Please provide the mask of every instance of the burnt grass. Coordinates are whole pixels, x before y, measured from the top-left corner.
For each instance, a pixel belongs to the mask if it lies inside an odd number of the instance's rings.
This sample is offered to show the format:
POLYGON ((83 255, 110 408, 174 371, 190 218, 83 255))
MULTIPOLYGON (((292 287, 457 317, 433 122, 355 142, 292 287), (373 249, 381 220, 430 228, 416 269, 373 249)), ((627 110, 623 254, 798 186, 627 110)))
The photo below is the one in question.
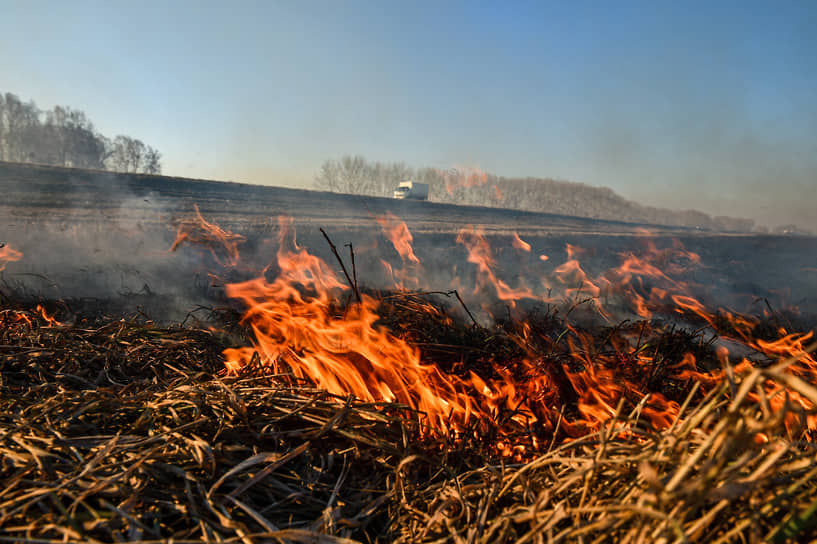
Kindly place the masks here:
MULTIPOLYGON (((0 297, 0 538, 10 541, 75 541, 366 542, 471 541, 478 542, 559 541, 579 538, 652 542, 693 540, 800 541, 816 536, 817 480, 815 436, 802 428, 808 413, 789 404, 780 411, 746 396, 763 384, 778 383, 817 403, 812 384, 798 380, 770 361, 758 361, 756 368, 714 388, 674 379, 669 369, 687 353, 695 354, 700 373, 719 368, 713 332, 661 321, 579 326, 565 320, 565 311, 542 307, 487 327, 457 318, 456 303, 443 296, 381 293, 380 324, 420 348, 424 361, 432 361, 447 373, 495 378, 502 368, 522 382, 531 370, 519 361, 532 360, 553 376, 566 421, 578 416, 578 396, 566 374, 583 370, 568 351, 580 344, 592 361, 614 367, 621 377, 682 404, 682 413, 670 429, 654 429, 640 416, 639 399, 623 397, 609 424, 578 436, 557 433, 507 437, 501 427, 511 414, 496 411, 491 431, 462 438, 420 436, 422 416, 397 405, 336 397, 253 363, 234 376, 225 372, 221 350, 250 342, 235 309, 201 310, 183 324, 159 328, 144 314, 111 317, 97 301, 37 301, 47 314, 66 324, 50 324, 35 303, 0 297), (500 457, 495 446, 500 439, 530 444, 535 436, 538 446, 515 458, 500 457), (654 365, 646 374, 634 356, 649 349, 654 365)), ((758 332, 775 329, 774 316, 756 324, 758 332)))

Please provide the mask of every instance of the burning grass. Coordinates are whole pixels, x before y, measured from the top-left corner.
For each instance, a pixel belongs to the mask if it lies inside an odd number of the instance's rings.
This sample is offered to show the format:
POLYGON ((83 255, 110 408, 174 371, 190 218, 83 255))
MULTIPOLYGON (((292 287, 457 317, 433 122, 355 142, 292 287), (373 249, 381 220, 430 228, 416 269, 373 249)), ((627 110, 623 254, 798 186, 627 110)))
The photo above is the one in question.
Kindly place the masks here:
POLYGON ((159 329, 119 320, 94 328, 47 325, 35 312, 7 307, 3 313, 2 348, 2 415, 0 419, 0 451, 2 455, 0 503, 0 535, 7 540, 155 540, 172 537, 179 541, 256 540, 311 541, 315 534, 384 532, 385 518, 374 514, 385 500, 388 476, 398 461, 397 452, 404 449, 400 418, 389 416, 389 407, 336 398, 307 386, 288 385, 275 376, 250 368, 236 376, 222 375, 224 339, 207 330, 159 329))
MULTIPOLYGON (((365 401, 316 389, 303 379, 265 364, 257 356, 233 372, 225 372, 222 350, 246 344, 250 330, 227 311, 213 316, 219 327, 158 328, 137 320, 75 321, 52 306, 25 306, 4 300, 0 321, 0 540, 38 542, 87 541, 342 542, 347 541, 454 542, 637 541, 802 541, 817 536, 817 446, 807 424, 817 402, 815 385, 795 372, 809 348, 800 351, 800 360, 780 356, 735 366, 716 380, 680 380, 674 369, 688 352, 695 355, 697 373, 716 372, 725 364, 713 337, 653 321, 585 329, 569 324, 557 312, 543 312, 490 327, 470 327, 448 316, 446 306, 421 295, 382 296, 378 324, 416 345, 423 357, 453 375, 478 374, 485 381, 509 371, 521 382, 532 369, 516 364, 525 360, 563 370, 554 375, 558 418, 550 429, 511 423, 519 412, 499 401, 481 424, 445 433, 429 433, 427 415, 402 403, 365 401), (612 414, 595 428, 578 424, 585 393, 573 375, 586 371, 569 351, 586 350, 598 377, 615 365, 620 381, 639 379, 642 396, 619 394, 612 414), (665 427, 645 415, 655 395, 680 404, 665 427), (637 333, 642 341, 636 350, 615 351, 621 337, 637 333), (638 355, 650 350, 653 371, 645 376, 638 355)), ((350 308, 336 303, 333 312, 343 316, 350 308)))
MULTIPOLYGON (((491 321, 476 319, 457 289, 422 293, 424 271, 404 224, 390 216, 380 224, 402 260, 402 270, 387 266, 395 285, 384 292, 359 287, 352 246, 350 268, 324 232, 347 282, 326 263, 296 243, 291 221, 280 220, 278 256, 259 274, 247 280, 237 249, 244 239, 198 217, 181 225, 176 244, 202 244, 212 262, 237 281, 225 283, 225 294, 242 308, 215 312, 204 322, 160 328, 140 316, 127 320, 95 317, 71 302, 22 304, 0 296, 0 541, 348 542, 745 541, 802 541, 817 536, 817 364, 812 332, 797 332, 788 316, 773 312, 757 317, 706 309, 684 277, 701 259, 679 245, 659 249, 648 237, 644 255, 624 254, 621 266, 593 276, 579 264, 580 249, 568 245, 568 260, 542 279, 545 296, 522 283, 512 286, 499 276, 493 250, 477 228, 463 231, 458 239, 467 251, 478 294, 502 304, 500 313, 483 303, 476 315, 494 315, 491 321), (611 317, 622 314, 636 320, 616 322, 611 317)), ((517 235, 514 250, 531 251, 517 235)), ((23 257, 7 250, 5 262, 23 257)))

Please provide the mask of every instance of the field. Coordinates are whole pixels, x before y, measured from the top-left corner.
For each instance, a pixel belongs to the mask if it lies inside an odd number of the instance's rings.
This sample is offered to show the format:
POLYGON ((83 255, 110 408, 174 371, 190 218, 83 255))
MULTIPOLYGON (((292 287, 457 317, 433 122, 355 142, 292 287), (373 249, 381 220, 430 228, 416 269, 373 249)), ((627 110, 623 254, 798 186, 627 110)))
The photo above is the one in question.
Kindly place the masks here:
POLYGON ((0 367, 0 539, 12 541, 336 542, 763 541, 804 541, 817 537, 817 364, 812 355, 817 309, 817 239, 708 232, 559 216, 179 179, 0 164, 0 367))
POLYGON ((378 286, 381 260, 400 266, 400 257, 386 238, 376 218, 391 214, 405 222, 414 240, 413 246, 426 271, 441 275, 422 287, 430 289, 446 289, 454 276, 462 273, 468 254, 455 239, 462 228, 479 228, 494 249, 500 277, 506 267, 509 282, 525 271, 531 284, 567 259, 566 244, 584 249, 583 267, 597 273, 618 265, 621 253, 642 251, 644 231, 665 246, 672 238, 702 257, 694 279, 718 298, 712 302, 745 311, 762 296, 778 309, 795 306, 808 315, 817 313, 817 238, 718 233, 505 210, 456 206, 157 176, 127 175, 0 163, 0 189, 4 197, 0 205, 0 241, 18 246, 27 256, 16 270, 45 277, 39 284, 33 276, 28 279, 31 289, 53 288, 48 294, 105 296, 140 291, 144 285, 157 292, 172 279, 174 292, 190 283, 191 274, 211 272, 199 267, 209 264, 161 255, 173 242, 179 223, 195 214, 195 206, 208 221, 247 237, 241 256, 262 268, 273 256, 275 248, 266 242, 277 237, 279 216, 292 217, 299 242, 325 261, 335 260, 318 229, 322 228, 340 245, 352 243, 357 249, 363 281, 378 286), (527 264, 511 246, 513 233, 532 246, 527 264), (535 270, 529 270, 541 254, 549 259, 535 270))

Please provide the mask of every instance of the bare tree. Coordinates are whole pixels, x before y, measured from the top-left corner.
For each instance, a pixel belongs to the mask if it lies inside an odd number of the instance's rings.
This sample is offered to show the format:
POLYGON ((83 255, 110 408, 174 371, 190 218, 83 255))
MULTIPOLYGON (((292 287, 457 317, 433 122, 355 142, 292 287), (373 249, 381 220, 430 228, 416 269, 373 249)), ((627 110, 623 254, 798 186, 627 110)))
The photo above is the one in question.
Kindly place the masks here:
POLYGON ((5 160, 24 162, 28 159, 29 151, 24 147, 24 143, 30 136, 31 129, 39 124, 39 110, 33 102, 23 103, 15 94, 5 93, 5 106, 3 112, 3 118, 5 142, 5 160))
POLYGON ((722 230, 749 231, 754 228, 754 221, 746 219, 719 217, 713 218, 704 213, 691 210, 682 211, 654 208, 626 200, 609 188, 543 178, 506 178, 480 172, 478 176, 468 170, 460 171, 455 169, 443 171, 431 168, 413 169, 402 163, 368 163, 363 157, 347 155, 338 160, 326 160, 314 180, 316 188, 338 192, 383 196, 389 196, 399 181, 410 179, 429 184, 429 196, 432 201, 471 205, 490 206, 632 222, 708 228, 722 230))
POLYGON ((400 181, 412 178, 414 171, 403 163, 369 163, 360 155, 353 156, 347 155, 338 160, 328 160, 323 163, 319 174, 315 177, 314 184, 315 188, 336 192, 377 196, 389 196, 400 181))
POLYGON ((114 171, 127 172, 129 167, 129 162, 127 154, 127 150, 126 137, 119 135, 114 140, 109 142, 105 160, 106 169, 114 171))
POLYGON ((34 146, 39 147, 37 156, 32 162, 38 162, 71 167, 94 168, 104 168, 104 161, 106 150, 104 138, 95 133, 93 125, 87 117, 84 112, 57 105, 54 109, 46 112, 44 128, 40 135, 39 146, 32 142, 34 146))
POLYGON ((156 175, 161 173, 161 154, 155 149, 147 145, 143 159, 143 163, 141 169, 141 171, 147 174, 152 174, 156 175))
MULTIPOLYGON (((137 139, 122 135, 118 135, 109 146, 109 148, 105 162, 107 169, 120 172, 132 173, 145 172, 144 165, 149 149, 144 143, 137 139)), ((155 167, 160 169, 158 161, 158 156, 155 157, 155 167)))
POLYGON ((131 169, 125 171, 139 172, 142 164, 146 149, 145 148, 145 144, 141 140, 130 138, 126 138, 126 148, 131 169))
POLYGON ((12 93, 0 94, 0 160, 27 162, 60 166, 115 170, 125 172, 141 172, 155 174, 161 173, 161 153, 139 140, 126 136, 118 136, 112 141, 95 131, 93 124, 83 111, 64 106, 56 106, 51 110, 41 112, 34 102, 25 103, 12 93))
POLYGON ((315 186, 334 192, 361 194, 368 194, 369 184, 365 177, 365 169, 366 163, 362 156, 351 156, 347 155, 338 160, 328 160, 322 166, 321 171, 315 180, 315 186))
POLYGON ((341 192, 340 174, 338 162, 333 160, 327 160, 322 164, 320 172, 315 176, 314 185, 316 188, 326 190, 332 192, 341 192))

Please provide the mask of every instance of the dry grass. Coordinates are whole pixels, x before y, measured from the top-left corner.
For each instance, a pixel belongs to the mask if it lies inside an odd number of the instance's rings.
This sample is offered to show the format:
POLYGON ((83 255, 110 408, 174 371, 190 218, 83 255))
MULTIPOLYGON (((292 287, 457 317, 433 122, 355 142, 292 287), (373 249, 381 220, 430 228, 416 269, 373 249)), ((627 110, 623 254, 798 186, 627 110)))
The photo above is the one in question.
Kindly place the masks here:
MULTIPOLYGON (((98 325, 51 326, 32 309, 7 302, 0 308, 0 541, 29 542, 100 541, 247 542, 549 542, 804 541, 817 536, 817 447, 806 431, 792 431, 791 422, 805 416, 789 404, 782 412, 772 410, 761 385, 777 383, 817 403, 816 387, 783 371, 786 363, 750 370, 702 395, 696 386, 683 393, 684 411, 669 430, 652 430, 640 416, 644 404, 623 404, 602 430, 567 442, 558 432, 539 454, 514 464, 497 457, 485 443, 454 443, 417 437, 418 417, 403 407, 338 398, 253 366, 236 376, 224 375, 221 350, 236 340, 234 334, 198 328, 158 328, 132 321, 111 321, 98 325)), ((515 353, 511 331, 477 331, 451 323, 447 331, 424 314, 405 326, 415 338, 430 340, 436 330, 438 343, 427 348, 482 360, 515 353)), ((409 299, 392 309, 414 316, 409 299)))
MULTIPOLYGON (((432 485, 423 486, 404 478, 397 481, 399 541, 506 542, 609 542, 730 542, 734 541, 767 542, 800 541, 814 536, 817 505, 817 463, 815 445, 788 441, 782 419, 745 400, 745 394, 764 380, 785 380, 799 390, 817 394, 809 385, 785 376, 776 368, 754 372, 740 381, 740 395, 730 401, 726 385, 713 392, 696 408, 687 407, 684 417, 669 431, 655 432, 639 427, 638 410, 625 415, 619 413, 603 431, 564 444, 525 464, 513 466, 489 465, 449 477, 432 485), (762 432, 771 440, 762 444, 755 439, 762 432)), ((409 470, 412 459, 402 465, 409 470)))

